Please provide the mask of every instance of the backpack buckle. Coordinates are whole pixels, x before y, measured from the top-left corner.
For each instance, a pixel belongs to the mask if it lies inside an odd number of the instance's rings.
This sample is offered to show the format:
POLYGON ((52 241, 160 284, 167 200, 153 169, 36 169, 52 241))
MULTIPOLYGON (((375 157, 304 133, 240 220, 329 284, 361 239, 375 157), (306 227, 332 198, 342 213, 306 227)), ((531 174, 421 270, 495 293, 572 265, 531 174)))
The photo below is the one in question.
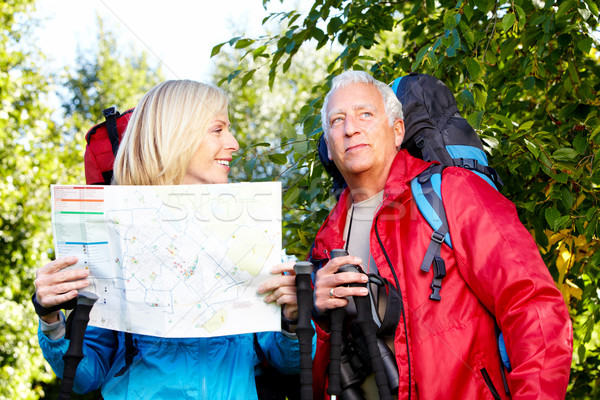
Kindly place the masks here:
POLYGON ((478 161, 474 159, 470 159, 460 158, 459 161, 459 165, 457 166, 470 170, 478 170, 479 168, 478 161))
POLYGON ((434 277, 431 283, 430 288, 433 290, 429 298, 436 301, 441 301, 441 297, 440 293, 442 286, 442 280, 446 275, 445 263, 442 257, 436 256, 433 261, 434 277))
POLYGON ((414 142, 416 146, 420 149, 423 149, 425 146, 425 141, 422 135, 419 135, 415 137, 414 142))
POLYGON ((434 231, 431 236, 432 241, 433 241, 439 244, 442 244, 444 240, 444 235, 438 232, 439 231, 434 231))
POLYGON ((116 110, 116 107, 112 106, 114 107, 110 107, 104 110, 103 111, 103 116, 106 118, 108 118, 112 116, 116 116, 118 114, 116 110))

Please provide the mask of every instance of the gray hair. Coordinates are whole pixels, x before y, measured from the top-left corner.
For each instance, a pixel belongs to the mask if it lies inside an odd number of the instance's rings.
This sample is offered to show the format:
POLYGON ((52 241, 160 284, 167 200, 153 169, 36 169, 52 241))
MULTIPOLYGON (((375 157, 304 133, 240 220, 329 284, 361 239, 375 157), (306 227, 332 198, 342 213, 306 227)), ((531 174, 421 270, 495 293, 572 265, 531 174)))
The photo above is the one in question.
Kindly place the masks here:
POLYGON ((328 104, 335 91, 341 88, 344 88, 352 84, 361 83, 371 84, 377 88, 381 94, 383 99, 385 113, 387 113, 389 125, 393 126, 394 122, 399 119, 403 119, 402 105, 391 88, 386 84, 377 80, 367 73, 363 71, 347 71, 334 78, 332 82, 332 86, 325 98, 321 111, 321 119, 323 131, 327 137, 329 130, 329 119, 327 113, 328 104))

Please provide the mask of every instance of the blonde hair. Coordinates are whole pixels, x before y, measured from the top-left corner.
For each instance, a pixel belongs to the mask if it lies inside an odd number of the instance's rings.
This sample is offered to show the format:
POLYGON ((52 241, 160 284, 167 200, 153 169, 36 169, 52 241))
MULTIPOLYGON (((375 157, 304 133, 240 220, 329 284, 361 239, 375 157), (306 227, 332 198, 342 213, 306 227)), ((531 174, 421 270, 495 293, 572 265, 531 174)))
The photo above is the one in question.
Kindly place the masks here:
POLYGON ((211 85, 188 80, 170 80, 157 85, 144 95, 132 114, 115 159, 114 168, 114 179, 116 184, 125 185, 156 185, 181 184, 192 156, 199 147, 210 124, 217 116, 226 115, 228 102, 224 91, 211 85))

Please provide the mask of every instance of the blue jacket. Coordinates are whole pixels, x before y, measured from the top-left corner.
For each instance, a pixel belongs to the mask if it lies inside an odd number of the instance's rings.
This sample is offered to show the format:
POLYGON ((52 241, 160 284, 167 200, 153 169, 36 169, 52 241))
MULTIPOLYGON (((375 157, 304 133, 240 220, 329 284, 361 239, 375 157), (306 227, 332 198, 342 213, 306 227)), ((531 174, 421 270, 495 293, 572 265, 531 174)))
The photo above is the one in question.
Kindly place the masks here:
MULTIPOLYGON (((104 399, 257 399, 254 372, 254 367, 260 361, 255 348, 254 334, 247 334, 206 338, 163 338, 133 334, 133 341, 139 351, 123 375, 117 376, 125 365, 125 333, 94 327, 87 327, 84 344, 84 357, 78 367, 74 385, 74 392, 85 393, 100 388, 104 399)), ((278 332, 256 333, 256 341, 269 362, 283 373, 300 373, 298 341, 278 332)), ((62 378, 64 366, 62 358, 68 347, 69 341, 63 338, 52 342, 40 329, 37 336, 44 356, 58 377, 62 378)))

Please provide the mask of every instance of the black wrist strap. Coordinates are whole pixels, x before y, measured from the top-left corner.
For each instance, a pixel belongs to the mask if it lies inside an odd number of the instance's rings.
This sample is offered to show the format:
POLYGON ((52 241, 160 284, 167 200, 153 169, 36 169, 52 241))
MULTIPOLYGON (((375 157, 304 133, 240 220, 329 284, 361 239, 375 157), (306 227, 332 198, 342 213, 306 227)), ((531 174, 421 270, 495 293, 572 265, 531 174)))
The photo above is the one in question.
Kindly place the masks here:
POLYGON ((43 306, 38 303, 36 297, 35 292, 32 297, 32 301, 36 314, 41 317, 45 316, 62 309, 74 309, 77 303, 77 297, 65 303, 60 304, 49 308, 43 306))
POLYGON ((297 325, 298 323, 298 318, 292 320, 285 317, 283 311, 283 305, 281 308, 281 315, 282 327, 285 331, 289 332, 289 329, 290 325, 297 325))

